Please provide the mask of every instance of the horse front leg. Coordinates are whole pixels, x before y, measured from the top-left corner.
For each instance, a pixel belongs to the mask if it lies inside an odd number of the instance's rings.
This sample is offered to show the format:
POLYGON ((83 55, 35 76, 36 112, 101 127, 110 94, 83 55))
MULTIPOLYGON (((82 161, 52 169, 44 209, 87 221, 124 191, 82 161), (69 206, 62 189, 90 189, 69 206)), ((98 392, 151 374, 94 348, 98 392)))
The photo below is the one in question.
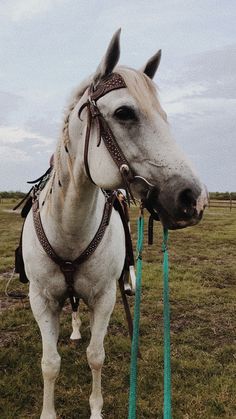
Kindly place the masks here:
POLYGON ((37 292, 34 292, 31 285, 30 290, 30 302, 33 313, 40 329, 42 338, 43 354, 41 363, 44 383, 43 407, 40 419, 56 419, 56 415, 54 403, 54 392, 55 382, 60 370, 61 359, 57 351, 57 345, 59 333, 59 319, 60 311, 58 307, 51 308, 51 305, 47 299, 37 292))
POLYGON ((80 318, 79 311, 79 305, 78 308, 76 312, 72 312, 72 333, 70 337, 71 340, 80 340, 81 338, 80 328, 82 323, 80 318))
POLYGON ((87 349, 87 358, 92 374, 92 392, 89 399, 91 412, 91 416, 90 419, 101 419, 102 417, 101 413, 103 405, 103 399, 101 389, 101 372, 105 357, 104 345, 103 344, 112 311, 114 307, 116 294, 115 284, 112 289, 100 298, 96 303, 91 314, 92 318, 91 325, 91 338, 90 343, 87 349))

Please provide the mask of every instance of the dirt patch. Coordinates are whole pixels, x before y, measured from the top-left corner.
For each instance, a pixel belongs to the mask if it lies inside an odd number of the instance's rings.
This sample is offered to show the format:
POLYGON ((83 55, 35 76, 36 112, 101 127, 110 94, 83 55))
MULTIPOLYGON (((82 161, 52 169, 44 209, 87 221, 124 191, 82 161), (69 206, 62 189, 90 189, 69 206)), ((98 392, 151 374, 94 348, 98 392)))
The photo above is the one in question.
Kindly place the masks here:
POLYGON ((8 297, 4 295, 0 294, 0 311, 2 312, 6 310, 11 310, 20 309, 24 308, 24 309, 29 307, 29 304, 28 297, 20 299, 18 297, 17 299, 15 298, 8 297))
POLYGON ((12 276, 12 272, 5 272, 0 274, 0 309, 1 313, 6 310, 10 310, 14 309, 25 308, 29 306, 28 291, 22 288, 23 284, 20 283, 18 278, 15 274, 9 284, 7 290, 7 296, 6 293, 6 287, 7 283, 12 276))
POLYGON ((0 341, 0 348, 7 347, 8 347, 15 343, 19 339, 19 335, 23 329, 27 327, 27 324, 23 324, 21 325, 16 327, 12 330, 4 330, 1 332, 0 341))
POLYGON ((18 333, 16 331, 12 332, 6 331, 8 332, 1 332, 0 343, 0 348, 7 347, 8 347, 16 342, 18 337, 18 333))

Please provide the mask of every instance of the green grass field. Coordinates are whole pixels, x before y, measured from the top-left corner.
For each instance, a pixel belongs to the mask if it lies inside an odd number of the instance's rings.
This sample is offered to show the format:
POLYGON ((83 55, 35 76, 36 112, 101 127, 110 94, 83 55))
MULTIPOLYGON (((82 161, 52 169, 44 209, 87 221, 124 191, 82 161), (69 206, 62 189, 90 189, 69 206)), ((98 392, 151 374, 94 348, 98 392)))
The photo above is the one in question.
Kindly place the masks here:
MULTIPOLYGON (((212 208, 208 210, 202 223, 198 226, 180 231, 170 232, 169 248, 170 264, 171 319, 172 378, 173 419, 185 419, 236 418, 236 209, 232 210, 212 208)), ((1 340, 1 419, 30 418, 39 418, 42 402, 42 383, 40 363, 41 355, 41 340, 38 328, 32 316, 28 299, 21 301, 7 298, 4 292, 6 283, 11 274, 14 250, 18 242, 22 222, 20 216, 6 211, 15 204, 7 201, 0 205, 0 271, 1 321, 2 325, 1 340)), ((162 231, 156 222, 154 244, 151 248, 145 242, 140 341, 140 347, 143 359, 139 361, 138 396, 138 407, 137 418, 162 418, 163 388, 163 340, 161 252, 162 231)), ((83 341, 77 346, 68 340, 71 332, 70 321, 70 306, 65 306, 61 318, 61 332, 59 342, 59 351, 62 356, 61 372, 56 387, 56 406, 59 418, 72 419, 89 419, 89 406, 88 401, 91 383, 90 371, 86 359, 86 348, 89 342, 89 326, 88 311, 85 305, 81 303, 83 341)), ((120 296, 118 292, 117 303, 110 324, 108 334, 105 341, 106 357, 103 373, 104 419, 126 419, 129 385, 130 342, 128 335, 120 296)), ((10 290, 20 290, 27 293, 27 286, 20 284, 16 277, 10 286, 10 290)), ((133 208, 132 213, 133 232, 137 211, 133 208)))

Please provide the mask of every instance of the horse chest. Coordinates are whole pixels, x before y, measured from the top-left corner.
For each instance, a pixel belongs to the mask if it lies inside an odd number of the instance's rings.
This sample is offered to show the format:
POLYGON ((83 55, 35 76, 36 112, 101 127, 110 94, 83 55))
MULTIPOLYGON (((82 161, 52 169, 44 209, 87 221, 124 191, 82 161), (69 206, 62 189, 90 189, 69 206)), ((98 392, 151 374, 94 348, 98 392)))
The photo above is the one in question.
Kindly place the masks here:
MULTIPOLYGON (((94 253, 87 261, 78 266, 76 270, 73 274, 73 286, 75 294, 87 301, 91 301, 102 293, 106 293, 108 288, 118 279, 121 274, 123 267, 125 255, 125 243, 123 227, 117 214, 113 211, 110 224, 107 229, 101 242, 94 253)), ((29 232, 34 232, 32 225, 32 219, 30 215, 26 222, 23 240, 24 238, 25 248, 24 257, 26 272, 31 281, 42 293, 58 300, 63 299, 67 291, 67 286, 65 278, 60 269, 45 253, 39 243, 35 234, 29 234, 29 232)), ((75 245, 76 250, 79 247, 75 245)))

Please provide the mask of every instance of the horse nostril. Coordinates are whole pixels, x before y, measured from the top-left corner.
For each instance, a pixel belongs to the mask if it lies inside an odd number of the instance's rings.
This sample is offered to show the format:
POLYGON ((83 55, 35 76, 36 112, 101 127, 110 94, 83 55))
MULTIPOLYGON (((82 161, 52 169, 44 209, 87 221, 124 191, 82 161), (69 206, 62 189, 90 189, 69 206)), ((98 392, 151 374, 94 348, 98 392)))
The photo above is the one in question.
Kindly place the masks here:
POLYGON ((179 194, 178 199, 178 201, 179 207, 184 214, 191 216, 193 215, 196 209, 196 205, 197 203, 196 199, 192 190, 188 188, 189 189, 185 189, 179 194))

